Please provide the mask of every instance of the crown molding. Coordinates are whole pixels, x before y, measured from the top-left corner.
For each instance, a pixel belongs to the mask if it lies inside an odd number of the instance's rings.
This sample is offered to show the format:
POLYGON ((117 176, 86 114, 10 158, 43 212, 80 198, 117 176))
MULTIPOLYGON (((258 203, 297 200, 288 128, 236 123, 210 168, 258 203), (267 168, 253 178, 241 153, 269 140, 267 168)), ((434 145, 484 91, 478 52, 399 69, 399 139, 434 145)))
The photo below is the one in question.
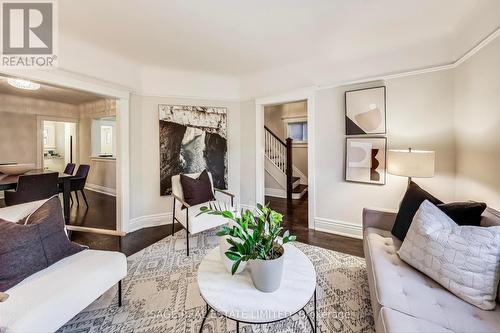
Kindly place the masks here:
POLYGON ((318 86, 317 90, 322 90, 355 84, 366 83, 374 81, 381 81, 429 73, 446 70, 454 69, 466 61, 498 37, 500 36, 500 26, 477 44, 457 59, 454 61, 444 64, 417 69, 413 70, 375 76, 358 79, 349 81, 345 81, 337 84, 323 85, 318 86))
POLYGON ((469 50, 465 53, 458 59, 453 63, 454 67, 458 66, 467 60, 478 52, 498 37, 500 36, 500 27, 497 27, 494 31, 469 50))
POLYGON ((237 102, 244 101, 239 97, 230 97, 208 96, 184 95, 161 94, 161 93, 152 92, 137 90, 133 90, 131 94, 143 97, 169 98, 174 99, 192 99, 208 101, 227 102, 237 102))

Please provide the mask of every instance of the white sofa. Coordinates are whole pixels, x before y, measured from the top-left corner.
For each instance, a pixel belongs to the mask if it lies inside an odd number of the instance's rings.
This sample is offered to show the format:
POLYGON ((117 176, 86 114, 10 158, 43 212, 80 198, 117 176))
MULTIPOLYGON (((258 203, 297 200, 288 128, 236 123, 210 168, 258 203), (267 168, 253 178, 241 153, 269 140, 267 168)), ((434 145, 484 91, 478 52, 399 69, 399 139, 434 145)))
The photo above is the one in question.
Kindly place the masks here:
MULTIPOLYGON (((377 333, 397 333, 401 332, 414 333, 460 332, 473 333, 480 333, 500 332, 500 304, 492 311, 482 310, 460 299, 430 278, 418 271, 401 260, 397 253, 401 245, 400 241, 390 233, 396 217, 396 212, 368 209, 363 210, 363 228, 364 248, 373 313, 377 333)), ((481 226, 500 225, 500 213, 488 208, 483 214, 481 226)))
MULTIPOLYGON (((125 255, 118 252, 90 250, 88 249, 63 259, 45 269, 34 274, 5 292, 9 297, 4 301, 0 303, 0 332, 54 332, 85 308, 105 292, 116 284, 119 284, 119 301, 121 305, 121 280, 127 275, 127 264, 125 255)), ((45 200, 8 207, 0 209, 0 218, 11 221, 17 221, 26 216, 42 204, 45 200)))

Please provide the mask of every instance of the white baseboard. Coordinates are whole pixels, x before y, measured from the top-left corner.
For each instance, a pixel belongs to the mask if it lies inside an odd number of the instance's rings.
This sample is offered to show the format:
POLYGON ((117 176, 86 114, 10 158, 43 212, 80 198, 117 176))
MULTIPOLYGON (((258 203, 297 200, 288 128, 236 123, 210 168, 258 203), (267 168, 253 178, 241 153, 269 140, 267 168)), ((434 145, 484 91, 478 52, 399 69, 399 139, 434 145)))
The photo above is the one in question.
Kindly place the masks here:
POLYGON ((99 185, 88 183, 85 185, 85 189, 96 192, 101 193, 112 196, 116 196, 116 189, 106 187, 99 185))
POLYGON ((286 190, 269 188, 265 188, 265 195, 268 196, 276 197, 281 198, 286 198, 286 190))
POLYGON ((315 230, 320 231, 331 233, 352 238, 363 239, 362 226, 348 222, 336 221, 324 218, 316 217, 315 220, 315 230))
POLYGON ((172 222, 172 212, 167 212, 169 213, 164 213, 148 215, 130 219, 129 226, 127 233, 129 233, 143 228, 152 227, 169 224, 173 223, 172 222))

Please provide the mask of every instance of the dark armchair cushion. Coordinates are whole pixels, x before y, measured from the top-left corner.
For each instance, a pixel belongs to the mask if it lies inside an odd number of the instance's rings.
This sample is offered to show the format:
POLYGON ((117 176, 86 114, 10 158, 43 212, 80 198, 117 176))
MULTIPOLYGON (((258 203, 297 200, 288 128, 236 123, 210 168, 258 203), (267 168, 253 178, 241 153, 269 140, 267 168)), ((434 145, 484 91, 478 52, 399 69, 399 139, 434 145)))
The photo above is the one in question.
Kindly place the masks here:
POLYGON ((34 212, 22 221, 16 223, 0 219, 0 291, 6 291, 31 275, 47 267, 64 258, 84 250, 85 248, 69 240, 66 234, 63 215, 59 198, 55 196, 47 201, 34 212))
POLYGON ((198 178, 192 178, 188 176, 181 174, 180 178, 185 202, 192 206, 210 201, 214 199, 214 196, 210 178, 207 171, 205 169, 198 178))

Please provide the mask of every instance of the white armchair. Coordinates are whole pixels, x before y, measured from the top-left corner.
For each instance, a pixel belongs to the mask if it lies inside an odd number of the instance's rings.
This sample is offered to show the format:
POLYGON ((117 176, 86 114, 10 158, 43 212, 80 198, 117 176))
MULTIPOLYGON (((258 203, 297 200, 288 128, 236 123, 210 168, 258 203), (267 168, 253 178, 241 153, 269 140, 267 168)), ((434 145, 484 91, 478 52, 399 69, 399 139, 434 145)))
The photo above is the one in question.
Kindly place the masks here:
MULTIPOLYGON (((208 206, 209 202, 198 204, 192 206, 185 202, 183 192, 182 185, 180 179, 180 175, 176 175, 172 177, 173 212, 172 231, 172 236, 175 232, 174 225, 175 221, 181 224, 184 229, 186 229, 187 252, 187 256, 189 256, 189 235, 199 233, 228 223, 228 220, 219 216, 207 214, 198 215, 201 211, 201 207, 208 206)), ((208 173, 213 191, 216 198, 216 192, 222 193, 229 199, 228 201, 216 200, 221 206, 225 205, 229 208, 234 205, 234 194, 214 187, 211 173, 208 173)), ((193 178, 199 177, 201 173, 194 173, 190 174, 186 174, 184 175, 193 178)))

